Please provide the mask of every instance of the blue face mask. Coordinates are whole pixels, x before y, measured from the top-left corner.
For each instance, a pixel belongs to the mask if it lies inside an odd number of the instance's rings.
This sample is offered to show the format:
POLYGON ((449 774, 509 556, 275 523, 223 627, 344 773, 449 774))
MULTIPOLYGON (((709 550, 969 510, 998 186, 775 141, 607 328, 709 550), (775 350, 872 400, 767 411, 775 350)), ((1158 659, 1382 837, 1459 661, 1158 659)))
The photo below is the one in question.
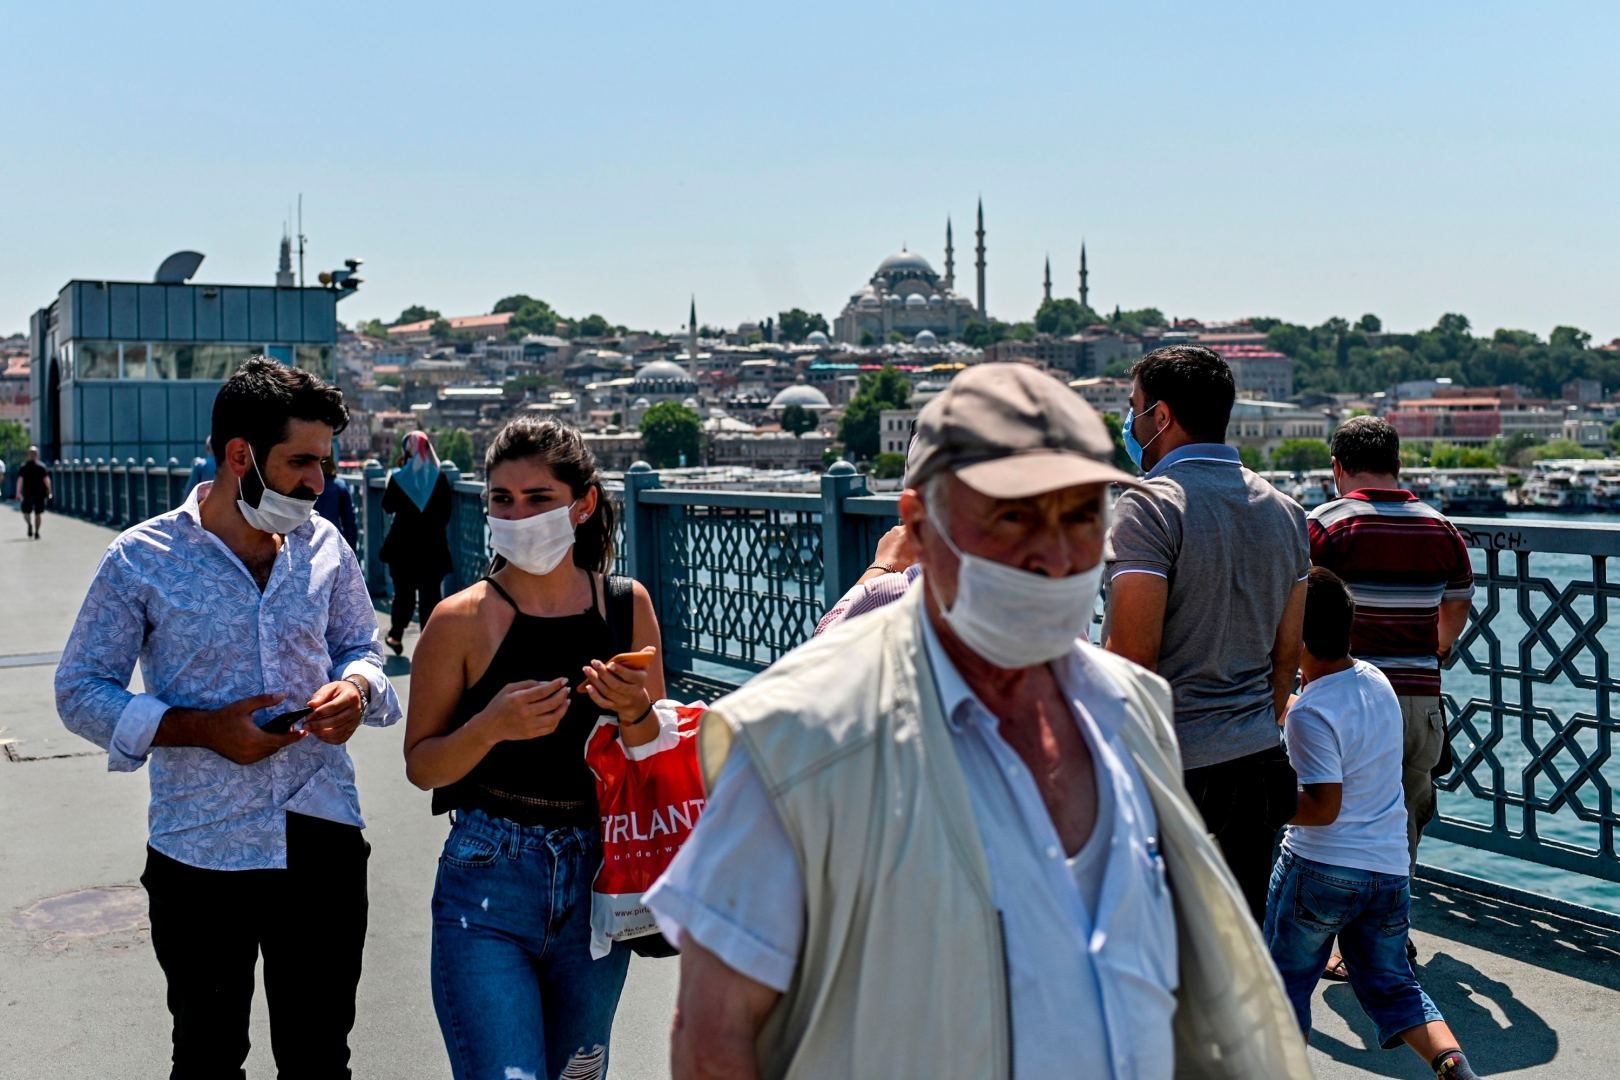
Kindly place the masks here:
MULTIPOLYGON (((1129 409, 1124 422, 1124 443, 1127 454, 1138 469, 1145 471, 1143 463, 1144 452, 1147 445, 1151 445, 1162 434, 1165 429, 1160 429, 1145 445, 1139 442, 1134 431, 1134 409, 1129 409)), ((1146 407, 1150 411, 1159 403, 1154 401, 1146 407)))

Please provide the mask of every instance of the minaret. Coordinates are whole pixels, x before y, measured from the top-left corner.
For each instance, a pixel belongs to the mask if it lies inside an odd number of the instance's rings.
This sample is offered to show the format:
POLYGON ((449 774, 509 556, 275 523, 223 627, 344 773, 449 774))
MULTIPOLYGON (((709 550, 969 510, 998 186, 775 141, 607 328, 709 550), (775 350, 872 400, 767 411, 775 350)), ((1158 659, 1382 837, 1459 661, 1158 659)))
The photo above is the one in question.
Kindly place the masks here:
POLYGON ((1045 261, 1044 288, 1044 303, 1051 303, 1052 299, 1052 283, 1050 263, 1050 258, 1048 254, 1045 261))
POLYGON ((688 372, 693 381, 697 381, 698 372, 697 368, 698 346, 698 326, 695 308, 695 293, 691 300, 687 337, 688 372))
POLYGON ((977 212, 977 257, 976 261, 977 279, 977 310, 980 321, 987 321, 986 290, 986 260, 985 233, 982 201, 980 197, 977 212))
POLYGON ((286 288, 294 287, 296 283, 292 268, 291 257, 291 237, 285 230, 280 243, 280 251, 278 269, 276 276, 276 286, 286 288))
POLYGON ((1080 303, 1083 308, 1089 309, 1089 294, 1088 275, 1085 244, 1083 239, 1080 256, 1079 277, 1079 291, 1080 303))
POLYGON ((947 222, 945 249, 945 264, 944 287, 947 292, 954 290, 954 250, 951 220, 948 215, 947 222))

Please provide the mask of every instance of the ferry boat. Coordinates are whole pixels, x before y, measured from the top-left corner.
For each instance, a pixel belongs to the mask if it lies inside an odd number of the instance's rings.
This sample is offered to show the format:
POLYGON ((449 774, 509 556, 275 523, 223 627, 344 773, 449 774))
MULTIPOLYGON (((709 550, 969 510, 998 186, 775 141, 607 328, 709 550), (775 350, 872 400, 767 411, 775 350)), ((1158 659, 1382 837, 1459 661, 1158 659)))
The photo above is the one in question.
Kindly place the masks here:
POLYGON ((1437 471, 1439 504, 1442 510, 1449 516, 1461 516, 1498 513, 1506 509, 1507 482, 1497 470, 1486 468, 1457 468, 1437 471))
POLYGON ((1518 492, 1517 508, 1546 512, 1588 512, 1611 508, 1616 504, 1608 503, 1620 482, 1620 462, 1594 459, 1549 459, 1537 462, 1518 492))

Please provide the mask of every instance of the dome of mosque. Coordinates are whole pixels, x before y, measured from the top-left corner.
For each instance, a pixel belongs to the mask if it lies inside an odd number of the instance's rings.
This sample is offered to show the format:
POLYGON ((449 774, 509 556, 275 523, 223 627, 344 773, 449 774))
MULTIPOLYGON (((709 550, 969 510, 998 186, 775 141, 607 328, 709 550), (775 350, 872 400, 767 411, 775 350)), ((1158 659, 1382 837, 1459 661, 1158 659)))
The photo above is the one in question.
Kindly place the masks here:
POLYGON ((827 334, 819 330, 816 330, 809 333, 805 340, 805 344, 815 346, 825 346, 831 343, 827 334))
POLYGON ((637 382, 691 382, 691 377, 684 367, 669 360, 655 360, 643 366, 636 371, 635 378, 637 382))
POLYGON ((799 376, 794 385, 787 387, 775 396, 768 407, 772 411, 782 410, 791 405, 798 405, 803 408, 814 411, 823 411, 831 408, 830 402, 821 391, 807 384, 803 376, 799 376))
POLYGON ((925 308, 929 305, 926 298, 920 294, 911 294, 905 298, 905 306, 912 309, 925 308))
POLYGON ((903 277, 917 276, 936 277, 935 272, 926 259, 920 255, 904 249, 886 258, 880 263, 875 275, 893 280, 903 277))
POLYGON ((701 402, 695 397, 686 397, 682 403, 683 407, 696 411, 701 408, 701 402))
POLYGON ((932 306, 942 305, 944 301, 942 295, 938 293, 934 293, 929 296, 928 303, 932 306))
POLYGON ((914 344, 919 347, 925 347, 929 348, 938 346, 938 340, 935 334, 931 330, 924 329, 917 334, 914 339, 914 344))

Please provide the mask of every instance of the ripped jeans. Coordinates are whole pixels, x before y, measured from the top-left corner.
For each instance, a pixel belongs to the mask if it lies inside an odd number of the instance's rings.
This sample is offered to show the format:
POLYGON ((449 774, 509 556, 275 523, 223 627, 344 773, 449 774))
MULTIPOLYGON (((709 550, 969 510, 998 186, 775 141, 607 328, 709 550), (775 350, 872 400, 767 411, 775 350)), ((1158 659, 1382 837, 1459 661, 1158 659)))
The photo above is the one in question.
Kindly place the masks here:
POLYGON ((455 1080, 597 1080, 606 1075, 612 1023, 629 962, 629 949, 619 944, 601 961, 590 957, 591 884, 601 861, 600 836, 594 829, 530 827, 475 811, 457 811, 440 860, 432 904, 432 996, 455 1080))

